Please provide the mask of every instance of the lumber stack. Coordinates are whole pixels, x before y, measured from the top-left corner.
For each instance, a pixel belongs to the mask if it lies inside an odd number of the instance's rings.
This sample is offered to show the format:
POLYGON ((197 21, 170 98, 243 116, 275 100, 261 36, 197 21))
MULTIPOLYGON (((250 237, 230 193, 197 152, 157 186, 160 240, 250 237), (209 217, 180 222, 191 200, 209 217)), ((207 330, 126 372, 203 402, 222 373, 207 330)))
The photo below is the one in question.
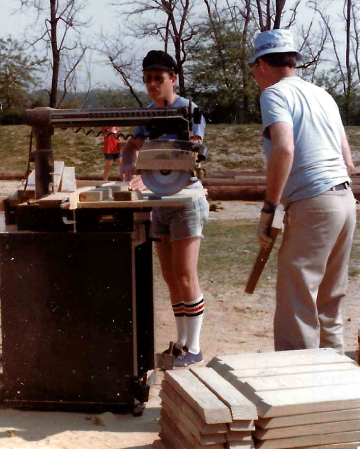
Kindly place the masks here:
POLYGON ((257 408, 258 418, 255 422, 256 429, 253 433, 256 449, 289 449, 293 448, 314 449, 336 448, 340 449, 357 448, 360 444, 360 368, 352 359, 329 348, 265 353, 219 356, 211 360, 209 365, 252 402, 257 408))
POLYGON ((254 421, 257 417, 256 407, 240 392, 211 368, 203 367, 189 370, 166 371, 160 394, 162 400, 161 417, 159 423, 161 427, 160 437, 161 441, 154 442, 154 447, 172 449, 247 449, 254 448, 251 432, 255 430, 254 421))

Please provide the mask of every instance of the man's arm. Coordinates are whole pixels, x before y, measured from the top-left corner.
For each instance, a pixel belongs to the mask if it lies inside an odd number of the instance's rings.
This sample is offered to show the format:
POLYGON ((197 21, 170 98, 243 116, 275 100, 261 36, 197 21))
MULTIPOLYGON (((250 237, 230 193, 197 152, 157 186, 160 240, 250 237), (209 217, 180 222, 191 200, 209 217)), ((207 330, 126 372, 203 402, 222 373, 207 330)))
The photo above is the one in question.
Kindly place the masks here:
POLYGON ((351 152, 349 144, 346 136, 344 132, 342 132, 341 135, 341 145, 343 157, 346 165, 349 176, 354 173, 355 167, 352 160, 351 152))
POLYGON ((126 143, 123 149, 122 156, 122 162, 121 173, 124 174, 126 181, 130 181, 133 176, 133 165, 136 161, 139 152, 143 142, 140 139, 130 138, 126 143))
POLYGON ((269 235, 270 228, 274 215, 276 207, 280 203, 281 197, 293 163, 294 151, 293 129, 287 122, 277 122, 269 127, 269 130, 272 143, 272 150, 267 165, 267 184, 264 207, 261 212, 260 218, 257 230, 258 240, 262 248, 270 248, 272 243, 272 239, 269 235))
POLYGON ((273 204, 279 204, 285 185, 291 170, 294 154, 294 146, 293 129, 287 122, 279 122, 270 126, 269 128, 272 144, 272 150, 267 165, 267 178, 266 201, 273 204))

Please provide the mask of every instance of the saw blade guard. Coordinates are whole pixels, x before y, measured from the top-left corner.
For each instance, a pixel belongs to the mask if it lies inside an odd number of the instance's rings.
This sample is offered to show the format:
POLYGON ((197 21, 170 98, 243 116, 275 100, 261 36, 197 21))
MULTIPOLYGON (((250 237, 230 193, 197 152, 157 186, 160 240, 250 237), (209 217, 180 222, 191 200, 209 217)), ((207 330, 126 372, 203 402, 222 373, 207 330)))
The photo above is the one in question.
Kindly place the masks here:
POLYGON ((177 193, 188 185, 191 176, 195 175, 198 165, 196 161, 197 157, 196 145, 190 141, 170 140, 150 140, 145 141, 140 151, 136 165, 136 169, 141 175, 145 186, 151 191, 161 196, 169 196, 177 193))

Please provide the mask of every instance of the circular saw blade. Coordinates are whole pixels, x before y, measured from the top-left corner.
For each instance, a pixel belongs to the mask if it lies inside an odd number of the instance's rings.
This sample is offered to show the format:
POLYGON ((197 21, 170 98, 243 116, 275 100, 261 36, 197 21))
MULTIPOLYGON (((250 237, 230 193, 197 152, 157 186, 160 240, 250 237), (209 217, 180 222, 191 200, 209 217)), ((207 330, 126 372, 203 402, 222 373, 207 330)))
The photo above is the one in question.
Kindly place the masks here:
POLYGON ((167 196, 172 195, 177 193, 185 187, 188 183, 191 177, 190 172, 183 170, 142 170, 141 174, 143 182, 148 189, 153 192, 161 196, 167 196))

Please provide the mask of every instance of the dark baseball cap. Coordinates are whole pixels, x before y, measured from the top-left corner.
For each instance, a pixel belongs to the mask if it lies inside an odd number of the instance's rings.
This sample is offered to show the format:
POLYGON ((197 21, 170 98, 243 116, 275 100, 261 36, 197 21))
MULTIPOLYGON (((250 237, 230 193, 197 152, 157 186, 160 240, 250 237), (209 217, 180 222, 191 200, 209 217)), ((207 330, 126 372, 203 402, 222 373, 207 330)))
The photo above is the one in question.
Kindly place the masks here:
POLYGON ((157 70, 174 71, 177 75, 178 71, 178 67, 174 59, 170 55, 163 51, 159 50, 150 50, 146 56, 143 61, 143 70, 157 70))

